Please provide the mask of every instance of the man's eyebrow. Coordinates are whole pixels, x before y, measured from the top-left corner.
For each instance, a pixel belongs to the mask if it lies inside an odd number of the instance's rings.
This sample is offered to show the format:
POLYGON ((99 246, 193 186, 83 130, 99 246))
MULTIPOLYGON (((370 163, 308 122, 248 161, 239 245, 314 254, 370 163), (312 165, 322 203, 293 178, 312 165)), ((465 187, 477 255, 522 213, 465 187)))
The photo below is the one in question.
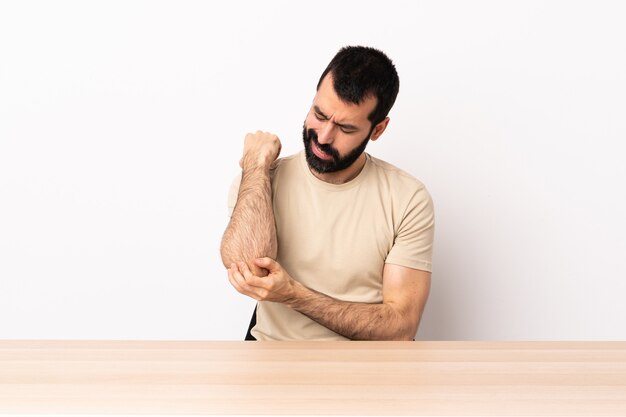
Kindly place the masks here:
POLYGON ((320 108, 316 105, 313 106, 315 112, 319 114, 321 116, 326 119, 328 119, 328 116, 323 113, 320 108))
POLYGON ((358 130, 358 127, 355 126, 350 124, 345 124, 337 123, 335 122, 336 125, 344 129, 349 130, 358 130))
MULTIPOLYGON (((334 122, 335 124, 336 125, 344 129, 351 130, 358 130, 358 127, 351 124, 346 124, 334 122)), ((325 115, 317 105, 313 106, 315 112, 321 116, 325 119, 329 119, 327 115, 325 115)))

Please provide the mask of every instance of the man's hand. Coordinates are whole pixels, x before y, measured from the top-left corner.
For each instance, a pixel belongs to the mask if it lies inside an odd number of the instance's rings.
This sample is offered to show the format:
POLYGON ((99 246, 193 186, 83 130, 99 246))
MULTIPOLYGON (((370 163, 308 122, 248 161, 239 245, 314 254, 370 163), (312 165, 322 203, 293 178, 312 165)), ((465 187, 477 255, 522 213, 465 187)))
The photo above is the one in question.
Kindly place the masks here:
POLYGON ((266 277, 260 277, 253 274, 244 262, 233 263, 228 270, 229 281, 237 291, 258 301, 269 301, 288 304, 296 297, 297 285, 298 283, 283 269, 279 263, 269 258, 265 257, 254 260, 253 264, 270 272, 266 277))
POLYGON ((277 159, 281 149, 281 143, 278 137, 271 133, 258 131, 254 133, 248 133, 245 138, 243 156, 240 161, 240 166, 244 169, 250 169, 262 167, 267 168, 277 159))

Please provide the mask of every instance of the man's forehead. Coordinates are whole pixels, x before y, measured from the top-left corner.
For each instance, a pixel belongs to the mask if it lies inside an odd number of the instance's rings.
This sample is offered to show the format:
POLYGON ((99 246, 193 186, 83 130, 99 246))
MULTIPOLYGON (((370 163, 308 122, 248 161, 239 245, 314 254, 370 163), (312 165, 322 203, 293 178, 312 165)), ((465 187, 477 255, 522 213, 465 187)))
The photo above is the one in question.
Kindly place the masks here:
POLYGON ((313 107, 318 111, 329 117, 336 113, 339 117, 349 119, 354 122, 369 122, 368 116, 374 110, 376 103, 376 98, 373 96, 368 96, 359 104, 345 101, 338 96, 334 88, 332 77, 329 73, 322 82, 313 100, 313 107))

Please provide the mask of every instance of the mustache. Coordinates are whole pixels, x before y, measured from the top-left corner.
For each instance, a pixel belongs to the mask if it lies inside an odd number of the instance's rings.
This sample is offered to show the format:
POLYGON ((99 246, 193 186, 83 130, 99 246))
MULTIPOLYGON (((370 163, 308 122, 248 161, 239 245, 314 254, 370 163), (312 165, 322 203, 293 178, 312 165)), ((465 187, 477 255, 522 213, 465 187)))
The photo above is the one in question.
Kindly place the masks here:
POLYGON ((318 135, 313 129, 309 129, 305 127, 306 132, 306 136, 309 141, 313 141, 317 147, 325 153, 332 156, 335 160, 339 159, 339 152, 335 149, 329 144, 320 144, 318 140, 318 135))

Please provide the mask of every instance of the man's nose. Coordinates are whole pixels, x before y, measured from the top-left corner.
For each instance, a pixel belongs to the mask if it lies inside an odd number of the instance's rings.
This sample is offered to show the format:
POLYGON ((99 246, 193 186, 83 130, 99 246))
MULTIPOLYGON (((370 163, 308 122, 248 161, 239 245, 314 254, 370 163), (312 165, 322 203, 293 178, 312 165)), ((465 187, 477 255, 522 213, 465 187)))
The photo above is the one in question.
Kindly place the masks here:
POLYGON ((330 122, 326 122, 322 128, 318 130, 318 142, 321 144, 329 144, 333 142, 334 138, 334 124, 330 122))

